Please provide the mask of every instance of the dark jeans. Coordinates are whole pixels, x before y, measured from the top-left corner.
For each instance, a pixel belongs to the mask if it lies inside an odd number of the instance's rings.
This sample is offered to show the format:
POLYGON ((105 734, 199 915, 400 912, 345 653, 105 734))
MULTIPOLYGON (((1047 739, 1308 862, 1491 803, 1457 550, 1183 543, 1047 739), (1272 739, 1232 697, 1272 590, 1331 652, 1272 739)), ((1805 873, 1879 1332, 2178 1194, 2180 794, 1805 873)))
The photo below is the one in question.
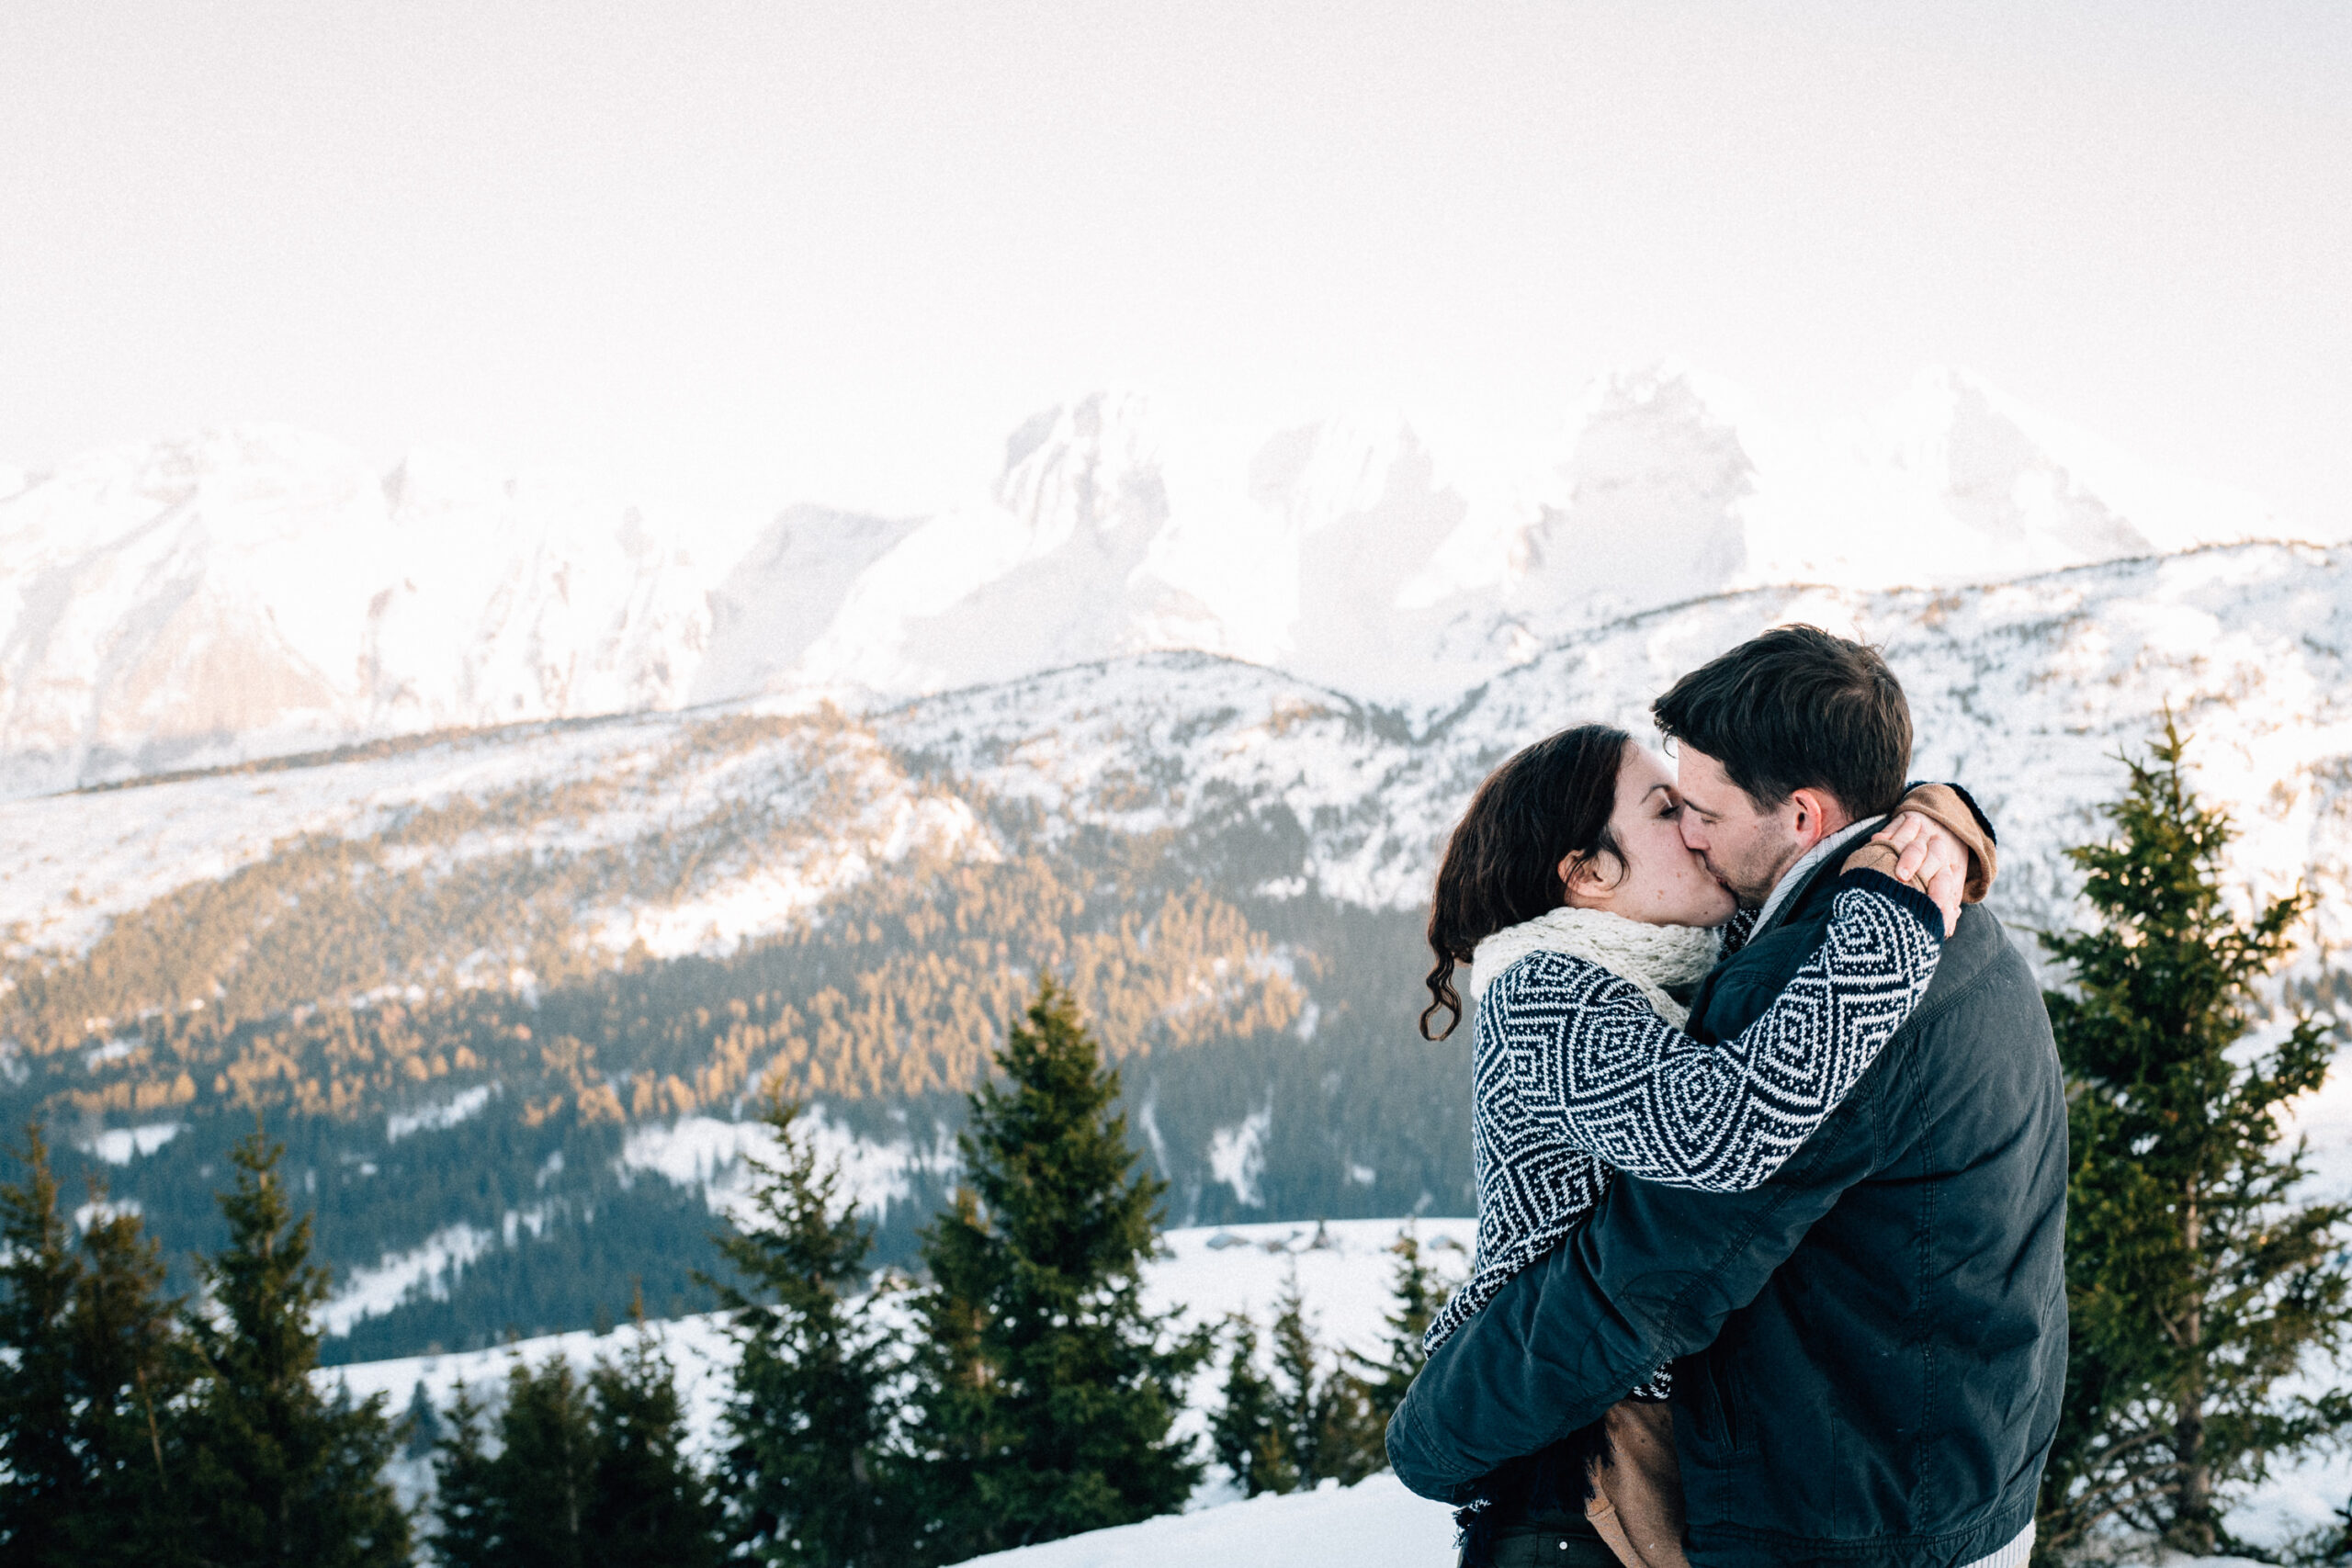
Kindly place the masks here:
POLYGON ((1492 1568, 1618 1568, 1617 1558, 1589 1525, 1578 1530, 1550 1530, 1530 1526, 1505 1526, 1496 1532, 1490 1549, 1492 1568))
POLYGON ((1599 1423, 1572 1434, 1543 1452, 1510 1461, 1480 1483, 1486 1506, 1458 1512, 1456 1520, 1465 1528, 1457 1568, 1522 1568, 1534 1564, 1552 1564, 1561 1568, 1618 1568, 1617 1559, 1586 1517, 1588 1467, 1594 1453, 1606 1446, 1604 1425, 1599 1423))

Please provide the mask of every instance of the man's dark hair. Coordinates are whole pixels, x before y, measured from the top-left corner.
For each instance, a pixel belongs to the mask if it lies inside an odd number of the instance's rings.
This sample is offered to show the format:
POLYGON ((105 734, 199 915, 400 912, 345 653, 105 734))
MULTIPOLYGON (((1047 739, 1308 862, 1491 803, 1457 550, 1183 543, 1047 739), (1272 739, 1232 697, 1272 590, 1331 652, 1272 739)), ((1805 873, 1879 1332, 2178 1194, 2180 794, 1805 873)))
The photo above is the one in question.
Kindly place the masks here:
POLYGON ((1892 812, 1903 795, 1911 753, 1912 729, 1907 703, 1899 682, 1877 650, 1806 625, 1774 628, 1680 678, 1652 707, 1660 732, 1715 760, 1761 810, 1775 810, 1801 787, 1826 791, 1858 819, 1892 812))

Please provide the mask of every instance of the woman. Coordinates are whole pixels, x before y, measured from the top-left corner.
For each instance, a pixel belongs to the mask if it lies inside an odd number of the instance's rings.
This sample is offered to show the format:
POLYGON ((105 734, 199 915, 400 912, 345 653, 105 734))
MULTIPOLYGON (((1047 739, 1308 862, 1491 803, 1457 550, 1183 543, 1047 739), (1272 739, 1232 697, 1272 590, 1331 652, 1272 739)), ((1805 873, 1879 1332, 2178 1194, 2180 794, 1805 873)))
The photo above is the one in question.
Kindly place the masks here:
MULTIPOLYGON (((1425 1037, 1444 1038, 1463 1016, 1454 966, 1469 962, 1474 1024, 1474 1157, 1480 1195, 1478 1251, 1472 1277, 1432 1322, 1425 1344, 1432 1351, 1509 1278, 1549 1251, 1589 1215, 1612 1169, 1681 1187, 1739 1191, 1764 1182, 1835 1110, 1925 993, 1961 897, 1969 852, 1989 868, 1992 848, 1951 790, 1915 791, 1903 807, 1923 821, 1891 829, 1855 851, 1840 869, 1835 917, 1822 946, 1768 1012, 1735 1040, 1704 1045, 1682 1032, 1687 994, 1740 933, 1734 899, 1680 840, 1680 802, 1663 761, 1613 728, 1585 725, 1521 751, 1485 782, 1449 843, 1432 901, 1425 1037)), ((1593 1427, 1496 1473, 1464 1519, 1465 1565, 1508 1562, 1511 1543, 1542 1535, 1562 1564, 1567 1539, 1589 1540, 1584 1561, 1680 1565, 1680 1501, 1663 1370, 1593 1427)), ((1978 872, 1965 889, 1980 898, 1990 875, 1978 872)))

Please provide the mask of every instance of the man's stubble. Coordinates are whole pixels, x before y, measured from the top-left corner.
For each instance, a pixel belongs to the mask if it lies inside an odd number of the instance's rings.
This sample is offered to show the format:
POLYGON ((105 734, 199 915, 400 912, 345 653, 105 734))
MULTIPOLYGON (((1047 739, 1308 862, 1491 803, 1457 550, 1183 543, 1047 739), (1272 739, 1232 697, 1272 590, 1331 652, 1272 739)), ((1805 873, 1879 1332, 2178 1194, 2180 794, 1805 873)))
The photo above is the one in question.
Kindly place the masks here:
POLYGON ((1718 863, 1711 852, 1706 858, 1708 871, 1733 895, 1740 908, 1750 911, 1761 909, 1786 872, 1803 854, 1802 849, 1792 836, 1777 843, 1754 845, 1752 853, 1740 864, 1725 865, 1718 863))

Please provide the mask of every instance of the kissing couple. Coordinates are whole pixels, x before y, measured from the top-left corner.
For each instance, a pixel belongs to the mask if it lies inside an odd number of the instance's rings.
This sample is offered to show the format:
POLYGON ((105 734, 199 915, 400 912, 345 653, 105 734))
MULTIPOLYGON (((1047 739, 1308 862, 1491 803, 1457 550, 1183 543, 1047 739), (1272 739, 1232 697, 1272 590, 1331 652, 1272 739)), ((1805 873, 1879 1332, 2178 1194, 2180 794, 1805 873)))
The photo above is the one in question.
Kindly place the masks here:
POLYGON ((1483 784, 1447 847, 1432 899, 1427 1035, 1442 1038, 1465 1013, 1457 966, 1469 965, 1478 1247, 1472 1276, 1430 1323, 1428 1361, 1387 1428, 1394 1472, 1414 1492, 1458 1506, 1464 1568, 1821 1564, 1852 1568, 2016 1568, 2031 1555, 2036 1491, 2059 1415, 2067 1346, 2063 1251, 2068 1155, 2063 1080, 2039 984, 1983 898, 1996 874, 1994 829, 1957 784, 1906 788, 1913 728, 1902 687, 1877 651, 1808 626, 1773 629, 1682 678, 1652 708, 1673 766, 1618 729, 1589 724, 1513 755, 1483 784))

